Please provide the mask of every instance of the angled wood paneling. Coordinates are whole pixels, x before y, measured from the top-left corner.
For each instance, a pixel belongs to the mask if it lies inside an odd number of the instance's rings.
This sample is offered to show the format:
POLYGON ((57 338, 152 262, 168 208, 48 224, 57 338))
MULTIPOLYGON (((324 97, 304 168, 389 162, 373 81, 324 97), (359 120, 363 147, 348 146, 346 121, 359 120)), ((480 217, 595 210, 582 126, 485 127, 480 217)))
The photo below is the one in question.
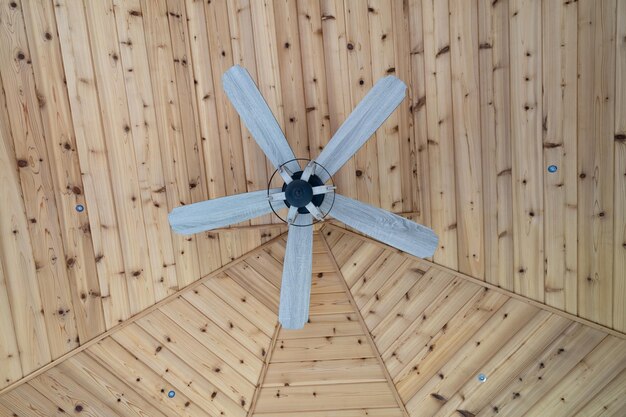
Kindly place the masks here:
MULTIPOLYGON (((85 415, 135 416, 212 416, 216 415, 245 417, 249 411, 277 325, 277 313, 264 306, 254 293, 246 290, 222 272, 205 278, 202 283, 184 291, 158 308, 36 377, 0 398, 0 404, 20 416, 49 416, 67 413, 85 415), (170 390, 176 393, 171 399, 168 395, 170 390)), ((277 296, 279 291, 265 275, 258 275, 257 286, 277 296)), ((276 240, 273 246, 284 246, 283 240, 276 240)))
MULTIPOLYGON (((377 258, 386 260, 395 254, 405 260, 391 275, 384 262, 370 262, 370 267, 356 281, 347 269, 345 279, 397 390, 410 416, 446 416, 545 415, 568 416, 586 412, 618 416, 624 406, 619 396, 626 389, 622 380, 626 365, 626 340, 539 307, 538 303, 528 303, 420 260, 388 249, 377 258), (368 293, 363 291, 363 281, 378 282, 368 293)), ((335 227, 327 227, 334 237, 331 241, 332 252, 343 271, 351 264, 344 252, 373 244, 369 239, 342 232, 335 227)))

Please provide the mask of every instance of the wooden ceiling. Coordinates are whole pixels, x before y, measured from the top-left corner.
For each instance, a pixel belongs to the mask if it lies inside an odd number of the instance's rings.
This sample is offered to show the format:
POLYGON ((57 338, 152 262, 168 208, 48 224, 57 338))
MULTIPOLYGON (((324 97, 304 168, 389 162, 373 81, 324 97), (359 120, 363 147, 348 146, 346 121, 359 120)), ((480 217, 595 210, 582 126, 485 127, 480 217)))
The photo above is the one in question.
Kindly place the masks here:
MULTIPOLYGON (((545 304, 551 315, 534 330, 545 340, 544 353, 558 340, 591 340, 586 326, 560 328, 557 309, 604 326, 599 332, 609 332, 594 349, 569 359, 575 363, 587 357, 605 374, 607 386, 588 407, 607 403, 624 388, 624 374, 610 382, 599 356, 613 350, 612 340, 626 329, 626 0, 541 1, 537 0, 206 0, 0 0, 0 184, 0 389, 10 388, 60 357, 69 359, 48 370, 65 375, 109 363, 92 351, 103 343, 129 351, 141 348, 123 345, 118 339, 130 329, 146 332, 146 311, 169 297, 287 230, 270 215, 239 225, 237 229, 184 237, 172 234, 165 215, 178 205, 265 188, 273 170, 223 93, 220 76, 233 64, 244 65, 256 81, 298 157, 314 158, 377 79, 392 73, 407 83, 407 98, 364 147, 334 178, 340 193, 407 216, 436 230, 441 244, 432 261, 447 268, 442 281, 473 278, 509 291, 503 306, 521 303, 519 296, 545 304), (74 350, 106 334, 107 338, 76 356, 74 350), (140 314, 144 318, 119 332, 114 330, 140 314)), ((324 281, 342 300, 329 298, 318 308, 350 308, 331 319, 364 318, 360 331, 351 322, 346 336, 373 338, 385 366, 337 359, 367 375, 367 383, 381 383, 380 372, 399 386, 391 391, 395 406, 368 415, 395 416, 398 408, 432 407, 440 386, 432 380, 405 392, 398 378, 405 378, 389 344, 409 322, 380 324, 369 285, 358 284, 366 271, 343 263, 350 252, 335 254, 352 293, 339 291, 342 281, 318 249, 315 268, 330 268, 338 281, 324 281), (386 337, 376 334, 390 324, 386 337)), ((478 389, 471 377, 442 387, 440 416, 455 408, 488 413, 484 400, 507 403, 491 391, 474 404, 459 400, 478 389)), ((269 397, 289 364, 271 362, 257 403, 271 416, 275 411, 269 397)), ((304 386, 325 385, 316 375, 333 375, 333 384, 365 384, 344 379, 341 369, 312 368, 293 396, 307 395, 304 386)), ((30 394, 44 405, 59 402, 30 383, 3 397, 2 403, 30 394)), ((370 252, 358 249, 350 260, 376 259, 387 272, 379 277, 396 286, 382 249, 370 252)), ((563 368, 553 387, 582 390, 563 368)), ((416 347, 425 340, 416 334, 404 362, 425 360, 416 347)), ((275 302, 274 290, 245 288, 263 303, 275 302)), ((456 352, 468 343, 462 331, 447 350, 456 352)), ((146 391, 123 379, 145 402, 155 404, 146 391)), ((254 268, 239 270, 240 285, 247 281, 254 268)), ((467 297, 470 290, 459 284, 449 291, 467 297)), ((162 375, 143 362, 154 384, 162 375)), ((448 300, 429 300, 433 310, 445 307, 448 300)), ((277 275, 256 265, 278 287, 277 275)), ((303 335, 304 344, 327 334, 303 335)), ((331 415, 349 417, 361 415, 353 410, 331 415)), ((54 395, 73 401, 61 387, 54 395)), ((247 383, 256 386, 255 374, 247 374, 247 383)), ((526 313, 539 321, 543 310, 526 313)), ((561 409, 572 410, 584 406, 576 402, 561 409)), ((267 324, 265 337, 275 336, 267 324)))
POLYGON ((0 410, 19 417, 75 415, 104 416, 201 416, 314 417, 493 416, 558 416, 623 415, 626 410, 626 340, 569 314, 542 309, 539 303, 526 301, 488 284, 404 254, 331 225, 314 237, 314 263, 310 322, 300 331, 281 330, 276 318, 285 241, 280 237, 221 269, 129 321, 110 334, 83 347, 82 351, 56 364, 0 398, 0 410))

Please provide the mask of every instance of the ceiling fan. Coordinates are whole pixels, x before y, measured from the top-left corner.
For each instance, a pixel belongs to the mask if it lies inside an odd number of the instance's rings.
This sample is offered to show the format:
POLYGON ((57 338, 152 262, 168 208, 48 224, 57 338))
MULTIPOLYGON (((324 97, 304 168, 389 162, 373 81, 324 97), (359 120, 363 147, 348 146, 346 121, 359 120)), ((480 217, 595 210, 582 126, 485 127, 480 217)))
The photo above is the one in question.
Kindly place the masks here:
POLYGON ((348 117, 316 159, 301 167, 271 111, 248 72, 240 66, 233 66, 223 76, 224 90, 252 135, 284 182, 283 187, 245 193, 177 207, 168 216, 171 227, 175 232, 186 235, 228 226, 287 207, 288 235, 280 294, 279 321, 284 328, 301 329, 308 320, 312 271, 313 219, 320 221, 328 215, 373 238, 418 257, 430 257, 438 245, 438 238, 432 230, 394 214, 334 193, 335 187, 327 184, 334 173, 353 156, 404 99, 406 85, 396 77, 388 76, 379 80, 348 117))

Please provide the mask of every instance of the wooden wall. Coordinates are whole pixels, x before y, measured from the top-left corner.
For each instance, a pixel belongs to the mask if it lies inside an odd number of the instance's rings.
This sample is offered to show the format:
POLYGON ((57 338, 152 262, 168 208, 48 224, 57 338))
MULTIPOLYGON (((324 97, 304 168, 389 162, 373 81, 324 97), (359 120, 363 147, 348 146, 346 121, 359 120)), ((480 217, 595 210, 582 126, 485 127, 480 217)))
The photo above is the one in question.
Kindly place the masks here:
MULTIPOLYGON (((221 90, 221 74, 233 64, 243 65, 252 74, 299 157, 315 157, 356 104, 380 77, 392 73, 409 84, 407 99, 360 152, 335 177, 341 193, 396 212, 411 213, 416 220, 434 228, 442 241, 433 261, 620 331, 626 328, 626 0, 541 1, 537 0, 318 0, 209 1, 179 0, 0 0, 0 184, 0 333, 5 336, 0 343, 0 386, 9 384, 275 235, 278 229, 185 238, 170 233, 165 214, 178 205, 265 187, 272 169, 221 90), (74 209, 79 203, 87 209, 80 214, 74 209)), ((252 225, 270 224, 277 220, 267 216, 251 221, 252 225)))

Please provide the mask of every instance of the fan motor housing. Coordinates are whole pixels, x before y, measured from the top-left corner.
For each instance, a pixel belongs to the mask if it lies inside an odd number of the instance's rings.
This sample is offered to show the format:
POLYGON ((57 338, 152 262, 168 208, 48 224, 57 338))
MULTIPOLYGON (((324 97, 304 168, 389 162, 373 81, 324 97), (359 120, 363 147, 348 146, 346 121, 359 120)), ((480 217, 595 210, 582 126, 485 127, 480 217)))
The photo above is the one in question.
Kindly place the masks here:
POLYGON ((313 195, 313 187, 323 185, 322 179, 315 175, 311 175, 308 181, 301 180, 302 171, 298 171, 292 175, 292 182, 283 185, 282 190, 285 194, 286 199, 284 204, 288 207, 292 206, 297 207, 300 214, 304 214, 309 213, 305 206, 310 203, 318 207, 321 205, 324 200, 324 194, 313 195))

